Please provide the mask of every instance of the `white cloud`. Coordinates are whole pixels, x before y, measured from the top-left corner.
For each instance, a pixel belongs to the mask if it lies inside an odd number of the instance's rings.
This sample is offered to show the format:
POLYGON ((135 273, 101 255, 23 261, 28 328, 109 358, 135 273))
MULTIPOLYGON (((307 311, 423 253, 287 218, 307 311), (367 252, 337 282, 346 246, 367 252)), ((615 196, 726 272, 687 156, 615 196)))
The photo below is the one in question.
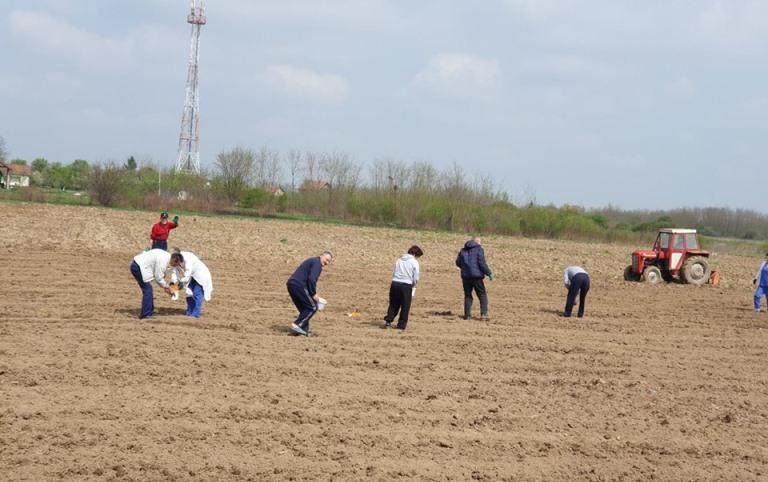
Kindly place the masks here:
POLYGON ((705 39, 728 45, 737 44, 749 44, 757 42, 761 45, 765 40, 768 29, 768 3, 762 0, 746 0, 737 2, 718 0, 711 0, 707 6, 699 13, 696 24, 705 39))
POLYGON ((576 3, 575 0, 504 0, 504 3, 516 13, 533 20, 544 20, 549 18, 563 15, 569 13, 574 7, 576 3))
POLYGON ((136 29, 121 37, 110 37, 79 28, 71 24, 67 20, 36 11, 16 10, 10 14, 11 30, 15 38, 24 45, 42 54, 55 55, 67 61, 78 63, 92 71, 119 70, 142 64, 148 61, 164 59, 169 55, 177 54, 181 45, 187 46, 187 40, 158 27, 149 25, 138 25, 136 29))
POLYGON ((696 88, 693 82, 688 77, 680 77, 668 84, 664 89, 667 95, 676 100, 690 100, 696 93, 696 88))
POLYGON ((340 100, 347 96, 348 84, 346 79, 340 76, 331 74, 322 74, 311 70, 284 64, 268 66, 265 73, 266 81, 276 90, 292 96, 318 100, 333 101, 340 100))
POLYGON ((553 56, 537 58, 526 63, 522 66, 524 71, 539 74, 544 74, 557 77, 578 78, 600 78, 613 77, 619 73, 616 68, 605 63, 580 56, 570 55, 561 55, 559 56, 553 56))
POLYGON ((416 75, 415 82, 418 86, 429 88, 436 88, 444 92, 457 95, 470 96, 484 95, 495 86, 501 71, 498 61, 494 59, 484 59, 467 53, 441 53, 432 58, 424 69, 416 75))

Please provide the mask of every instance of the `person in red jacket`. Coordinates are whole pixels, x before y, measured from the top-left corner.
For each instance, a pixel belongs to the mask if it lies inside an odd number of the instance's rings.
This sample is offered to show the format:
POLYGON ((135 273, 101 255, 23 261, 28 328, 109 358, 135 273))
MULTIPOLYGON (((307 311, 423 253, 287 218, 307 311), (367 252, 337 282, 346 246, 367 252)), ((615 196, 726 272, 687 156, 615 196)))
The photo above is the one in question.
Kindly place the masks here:
POLYGON ((178 226, 179 220, 179 216, 174 216, 173 221, 168 221, 168 212, 161 212, 160 222, 154 224, 151 231, 150 238, 152 241, 152 249, 159 249, 168 250, 167 242, 170 231, 178 226))

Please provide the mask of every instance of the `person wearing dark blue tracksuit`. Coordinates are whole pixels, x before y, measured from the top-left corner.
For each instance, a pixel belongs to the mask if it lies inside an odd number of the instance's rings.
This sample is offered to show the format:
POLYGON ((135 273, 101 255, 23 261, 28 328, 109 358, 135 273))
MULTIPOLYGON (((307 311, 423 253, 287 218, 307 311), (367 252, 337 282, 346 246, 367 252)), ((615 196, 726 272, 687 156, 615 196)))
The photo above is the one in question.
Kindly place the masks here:
POLYGON ((754 308, 755 312, 760 312, 761 300, 764 295, 768 299, 768 253, 766 256, 766 260, 762 262, 756 276, 753 280, 753 283, 757 285, 754 295, 754 308))
POLYGON ((298 317, 291 327, 292 331, 300 335, 306 336, 310 336, 310 320, 318 310, 318 304, 319 296, 317 293, 317 283, 323 268, 332 262, 332 254, 326 250, 320 256, 307 259, 300 265, 292 275, 287 282, 287 289, 290 296, 299 313, 298 317))
POLYGON ((563 316, 568 317, 572 316, 572 311, 577 295, 579 296, 579 304, 577 316, 580 318, 584 316, 586 296, 590 288, 590 279, 588 273, 582 268, 578 266, 572 266, 565 269, 564 274, 564 284, 568 291, 565 309, 563 316))

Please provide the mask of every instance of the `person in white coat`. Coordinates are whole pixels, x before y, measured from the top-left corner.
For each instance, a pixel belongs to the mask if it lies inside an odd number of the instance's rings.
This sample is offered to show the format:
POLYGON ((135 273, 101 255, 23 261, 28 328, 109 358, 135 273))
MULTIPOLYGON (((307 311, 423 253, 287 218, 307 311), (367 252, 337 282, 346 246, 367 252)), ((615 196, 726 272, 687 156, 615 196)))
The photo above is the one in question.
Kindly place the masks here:
MULTIPOLYGON (((186 288, 186 296, 187 308, 186 315, 199 318, 201 314, 204 301, 210 301, 212 296, 213 288, 212 278, 209 268, 192 252, 173 250, 182 256, 183 261, 176 270, 181 271, 181 279, 179 280, 186 288)), ((175 271, 172 277, 173 282, 178 275, 175 271)))
POLYGON ((151 283, 153 280, 164 289, 166 293, 170 292, 168 284, 165 280, 165 274, 169 266, 174 267, 179 266, 183 261, 182 255, 176 253, 172 254, 162 249, 152 249, 141 253, 134 257, 130 267, 131 272, 142 290, 142 305, 139 317, 141 319, 150 318, 154 312, 153 291, 151 283))
POLYGON ((410 308, 415 288, 420 278, 420 268, 418 260, 424 253, 419 247, 414 245, 396 261, 389 293, 389 305, 387 314, 385 317, 385 328, 391 328, 395 317, 399 314, 398 322, 396 327, 401 330, 405 330, 408 322, 410 308))

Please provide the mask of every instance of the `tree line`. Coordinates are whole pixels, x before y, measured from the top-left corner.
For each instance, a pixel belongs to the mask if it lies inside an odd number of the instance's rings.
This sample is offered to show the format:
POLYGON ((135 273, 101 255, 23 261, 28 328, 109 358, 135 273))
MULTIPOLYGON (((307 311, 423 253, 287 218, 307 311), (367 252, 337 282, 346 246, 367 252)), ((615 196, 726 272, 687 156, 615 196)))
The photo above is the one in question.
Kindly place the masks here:
MULTIPOLYGON (((139 164, 132 155, 124 162, 89 163, 83 159, 64 164, 40 158, 32 161, 32 184, 37 187, 88 191, 92 204, 147 209, 180 209, 265 215, 301 215, 391 226, 571 239, 632 240, 651 236, 659 227, 693 227, 705 235, 750 239, 768 239, 768 216, 751 210, 720 208, 687 208, 653 211, 623 210, 612 206, 589 210, 576 206, 539 205, 533 199, 515 202, 487 176, 471 176, 457 163, 441 171, 429 162, 407 162, 395 159, 378 159, 365 166, 345 152, 317 152, 292 150, 282 153, 265 146, 258 149, 236 147, 219 152, 211 170, 198 175, 179 172, 147 163, 139 164)), ((12 161, 26 164, 25 160, 12 161)))

